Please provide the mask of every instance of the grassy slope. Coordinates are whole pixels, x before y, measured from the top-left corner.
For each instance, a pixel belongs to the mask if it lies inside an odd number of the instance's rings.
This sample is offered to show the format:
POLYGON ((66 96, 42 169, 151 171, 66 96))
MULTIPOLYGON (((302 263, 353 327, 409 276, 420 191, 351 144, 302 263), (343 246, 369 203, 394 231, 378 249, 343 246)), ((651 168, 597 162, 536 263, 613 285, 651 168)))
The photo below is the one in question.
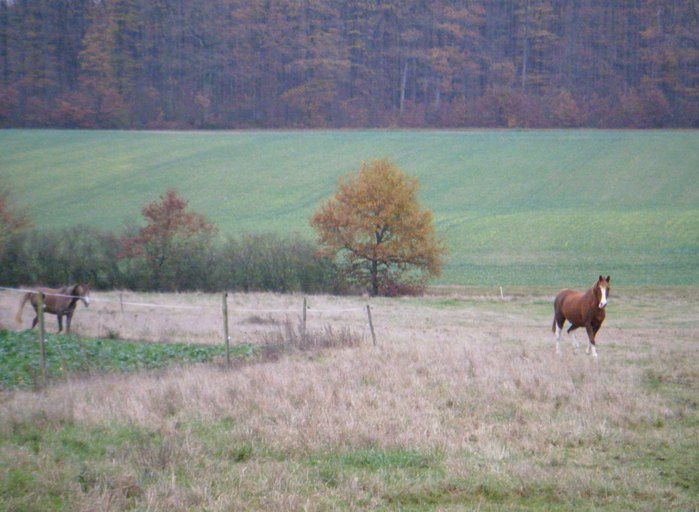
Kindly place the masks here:
POLYGON ((339 176, 355 169, 363 159, 388 156, 422 181, 421 201, 435 212, 439 230, 448 241, 453 254, 442 281, 467 284, 586 284, 594 273, 609 272, 627 284, 695 284, 699 282, 699 185, 699 131, 492 131, 432 132, 428 131, 180 133, 41 131, 0 131, 0 169, 10 180, 21 201, 27 203, 38 227, 51 228, 83 223, 114 229, 137 217, 140 207, 170 186, 178 189, 225 232, 254 231, 308 231, 306 220, 320 200, 330 194, 339 176))

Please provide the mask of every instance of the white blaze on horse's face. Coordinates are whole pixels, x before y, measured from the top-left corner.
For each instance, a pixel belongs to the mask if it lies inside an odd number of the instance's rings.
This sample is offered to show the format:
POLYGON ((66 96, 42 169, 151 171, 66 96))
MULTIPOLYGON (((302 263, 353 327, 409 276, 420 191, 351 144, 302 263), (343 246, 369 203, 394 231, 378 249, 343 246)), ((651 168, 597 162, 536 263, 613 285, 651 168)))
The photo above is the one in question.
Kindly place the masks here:
POLYGON ((599 305, 600 310, 601 309, 605 307, 607 303, 607 287, 605 286, 600 286, 601 298, 599 305))

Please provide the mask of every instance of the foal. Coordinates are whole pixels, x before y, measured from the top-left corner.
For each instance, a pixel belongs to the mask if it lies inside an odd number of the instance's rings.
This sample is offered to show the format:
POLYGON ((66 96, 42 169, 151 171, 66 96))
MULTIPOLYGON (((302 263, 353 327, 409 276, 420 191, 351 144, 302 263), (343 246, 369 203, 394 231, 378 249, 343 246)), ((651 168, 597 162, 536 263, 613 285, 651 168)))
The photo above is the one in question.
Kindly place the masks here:
MULTIPOLYGON (((605 318, 605 307, 608 301, 610 286, 610 275, 605 278, 600 274, 598 281, 588 290, 584 293, 568 289, 561 291, 554 300, 554 318, 552 328, 556 335, 556 353, 560 352, 559 347, 560 333, 566 320, 570 322, 568 333, 582 327, 586 329, 589 341, 586 353, 590 353, 591 348, 593 357, 597 358, 595 337, 605 318)), ((579 344, 573 332, 574 340, 578 348, 579 344)))
POLYGON ((36 315, 32 323, 32 328, 34 328, 38 322, 38 300, 37 295, 41 292, 44 306, 44 312, 57 315, 58 327, 58 332, 62 331, 62 317, 66 316, 66 333, 70 333, 70 328, 72 319, 78 300, 82 301, 86 307, 89 307, 90 299, 89 295, 90 293, 89 286, 85 284, 78 284, 55 289, 47 288, 37 288, 35 292, 28 292, 24 295, 15 319, 19 323, 21 323, 22 313, 23 307, 28 300, 34 309, 36 315))

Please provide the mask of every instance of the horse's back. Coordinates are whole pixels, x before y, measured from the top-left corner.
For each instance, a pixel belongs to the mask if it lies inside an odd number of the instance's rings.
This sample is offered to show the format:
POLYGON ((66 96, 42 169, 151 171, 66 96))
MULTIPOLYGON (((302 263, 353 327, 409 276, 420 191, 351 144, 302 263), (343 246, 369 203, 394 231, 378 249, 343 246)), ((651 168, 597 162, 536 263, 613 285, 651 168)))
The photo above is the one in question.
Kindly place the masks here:
MULTIPOLYGON (((56 314, 64 309, 67 298, 63 296, 66 292, 65 287, 58 288, 40 287, 36 287, 35 291, 40 292, 44 295, 43 299, 45 311, 48 313, 56 314)), ((36 294, 32 294, 32 305, 36 307, 36 294)))
POLYGON ((571 299, 575 300, 578 298, 583 296, 583 293, 570 289, 564 289, 558 293, 554 301, 554 304, 557 310, 563 307, 563 305, 571 299))

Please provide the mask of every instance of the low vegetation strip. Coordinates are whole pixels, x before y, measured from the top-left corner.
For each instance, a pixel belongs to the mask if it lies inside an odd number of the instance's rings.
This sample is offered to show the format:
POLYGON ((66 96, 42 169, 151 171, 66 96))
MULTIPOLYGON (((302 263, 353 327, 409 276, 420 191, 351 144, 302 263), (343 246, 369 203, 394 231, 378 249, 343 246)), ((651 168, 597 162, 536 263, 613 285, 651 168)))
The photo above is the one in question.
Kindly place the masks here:
MULTIPOLYGON (((73 336, 46 335, 47 372, 49 379, 59 379, 74 374, 104 373, 111 372, 131 372, 146 369, 155 369, 180 364, 211 362, 224 357, 226 352, 222 345, 203 345, 179 343, 151 343, 133 342, 111 339, 83 339, 73 336)), ((0 388, 6 389, 35 387, 41 380, 40 350, 35 331, 18 332, 0 331, 0 388)), ((232 356, 236 358, 252 357, 257 351, 253 345, 242 344, 231 347, 232 356)))

